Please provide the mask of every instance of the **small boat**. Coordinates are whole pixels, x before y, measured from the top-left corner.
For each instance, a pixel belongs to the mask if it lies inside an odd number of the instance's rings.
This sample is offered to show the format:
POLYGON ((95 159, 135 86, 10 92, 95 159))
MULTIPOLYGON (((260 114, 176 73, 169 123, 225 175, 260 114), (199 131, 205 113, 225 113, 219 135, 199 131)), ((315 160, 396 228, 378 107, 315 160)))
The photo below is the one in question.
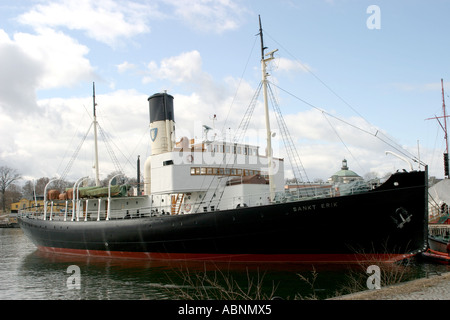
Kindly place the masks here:
POLYGON ((431 249, 427 249, 427 250, 421 253, 421 255, 424 259, 435 263, 449 265, 450 263, 450 256, 446 253, 441 252, 432 250, 431 249))
POLYGON ((0 228, 18 228, 20 227, 18 223, 0 223, 0 228))
POLYGON ((424 259, 441 264, 450 264, 450 236, 448 232, 442 235, 428 235, 428 241, 429 247, 426 251, 421 254, 424 259))
MULTIPOLYGON (((396 261, 416 255, 427 248, 428 194, 428 175, 427 166, 422 170, 396 171, 381 185, 350 188, 343 194, 331 188, 326 189, 305 186, 289 193, 284 188, 284 159, 272 156, 267 93, 268 84, 266 67, 276 50, 265 54, 260 20, 262 80, 266 121, 267 143, 265 155, 257 146, 234 141, 218 141, 208 136, 209 127, 204 126, 204 139, 197 141, 183 137, 179 141, 175 141, 174 97, 165 92, 149 96, 151 155, 145 162, 143 194, 129 195, 126 187, 114 196, 112 178, 107 189, 82 190, 80 185, 86 177, 80 178, 74 185, 67 198, 50 200, 47 191, 43 212, 25 212, 18 218, 21 228, 40 250, 47 252, 118 258, 131 258, 155 260, 201 260, 235 262, 295 262, 350 263, 396 261), (52 209, 60 205, 59 215, 52 209)), ((245 115, 243 123, 248 125, 249 120, 245 115)), ((96 123, 94 94, 94 128, 96 123)), ((98 173, 97 159, 95 167, 98 173)))
POLYGON ((450 217, 448 204, 450 200, 449 196, 450 192, 450 181, 449 162, 448 153, 449 153, 447 129, 447 120, 444 89, 443 79, 441 79, 443 116, 428 119, 437 119, 441 127, 444 131, 444 135, 446 143, 446 149, 443 155, 444 161, 444 173, 446 178, 434 185, 429 190, 429 213, 430 211, 428 222, 428 247, 426 251, 421 254, 422 257, 431 261, 444 264, 450 264, 450 217), (439 119, 443 119, 444 125, 442 125, 439 119))
POLYGON ((439 236, 429 235, 428 240, 429 246, 431 250, 438 252, 450 254, 450 237, 448 233, 447 234, 439 236))

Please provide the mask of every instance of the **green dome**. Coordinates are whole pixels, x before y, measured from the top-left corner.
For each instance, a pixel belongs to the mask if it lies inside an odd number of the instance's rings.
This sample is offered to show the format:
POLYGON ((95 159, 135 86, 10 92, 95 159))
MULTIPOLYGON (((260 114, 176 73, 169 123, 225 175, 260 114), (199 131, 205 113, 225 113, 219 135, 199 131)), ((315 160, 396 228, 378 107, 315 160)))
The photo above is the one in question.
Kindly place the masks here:
POLYGON ((342 165, 341 170, 337 171, 334 175, 333 174, 329 180, 330 181, 338 182, 343 182, 345 183, 350 181, 362 179, 358 174, 348 168, 346 159, 342 160, 342 165))
POLYGON ((359 177, 359 175, 353 171, 348 169, 344 170, 341 170, 333 174, 339 177, 359 177))

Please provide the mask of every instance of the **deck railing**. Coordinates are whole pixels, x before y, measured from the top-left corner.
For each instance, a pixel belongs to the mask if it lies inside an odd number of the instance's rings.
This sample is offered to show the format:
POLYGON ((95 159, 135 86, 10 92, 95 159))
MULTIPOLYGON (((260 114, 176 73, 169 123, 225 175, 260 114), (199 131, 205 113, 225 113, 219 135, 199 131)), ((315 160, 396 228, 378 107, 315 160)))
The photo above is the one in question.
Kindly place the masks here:
POLYGON ((429 224, 428 226, 429 234, 435 236, 445 236, 450 234, 450 225, 448 224, 429 224))
MULTIPOLYGON (((103 198, 78 199, 62 200, 49 200, 44 203, 44 206, 30 207, 19 210, 19 216, 26 216, 32 218, 47 220, 72 221, 96 221, 114 219, 122 219, 146 217, 166 215, 170 215, 172 211, 171 204, 144 206, 141 207, 133 206, 116 209, 110 206, 115 198, 103 198)), ((325 198, 331 198, 342 195, 347 195, 365 192, 371 189, 369 184, 355 183, 335 188, 328 184, 308 186, 304 185, 296 188, 290 188, 282 192, 277 192, 272 203, 287 203, 296 201, 325 198)), ((189 203, 191 209, 188 213, 180 209, 179 214, 183 214, 205 212, 239 208, 241 207, 265 205, 270 203, 270 193, 256 194, 219 199, 220 197, 211 199, 203 198, 200 201, 189 203)), ((134 199, 134 197, 127 197, 126 199, 134 199)))

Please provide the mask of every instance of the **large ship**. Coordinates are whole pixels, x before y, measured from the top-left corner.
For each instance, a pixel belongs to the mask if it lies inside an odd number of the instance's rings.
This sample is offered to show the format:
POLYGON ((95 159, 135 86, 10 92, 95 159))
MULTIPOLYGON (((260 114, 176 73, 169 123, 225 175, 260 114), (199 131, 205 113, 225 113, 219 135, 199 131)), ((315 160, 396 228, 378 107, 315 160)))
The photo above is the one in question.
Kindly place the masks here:
MULTIPOLYGON (((59 190, 57 197, 49 191, 52 181, 46 186, 44 207, 39 210, 22 212, 19 218, 21 228, 40 250, 48 252, 120 258, 259 262, 263 261, 284 262, 351 262, 396 261, 407 258, 426 249, 428 208, 427 169, 397 171, 383 183, 376 186, 360 182, 344 189, 303 186, 285 190, 284 159, 272 156, 271 134, 267 98, 267 65, 273 58, 273 52, 266 54, 260 25, 262 78, 261 87, 263 91, 266 122, 266 151, 262 152, 257 146, 236 141, 219 140, 211 134, 211 128, 204 125, 202 139, 181 138, 177 141, 175 133, 175 112, 173 96, 165 92, 152 95, 149 99, 151 156, 145 161, 143 191, 131 196, 127 186, 114 185, 115 179, 111 179, 108 186, 80 187, 86 177, 80 178, 70 190, 59 190)), ((94 126, 96 121, 94 96, 94 126)))

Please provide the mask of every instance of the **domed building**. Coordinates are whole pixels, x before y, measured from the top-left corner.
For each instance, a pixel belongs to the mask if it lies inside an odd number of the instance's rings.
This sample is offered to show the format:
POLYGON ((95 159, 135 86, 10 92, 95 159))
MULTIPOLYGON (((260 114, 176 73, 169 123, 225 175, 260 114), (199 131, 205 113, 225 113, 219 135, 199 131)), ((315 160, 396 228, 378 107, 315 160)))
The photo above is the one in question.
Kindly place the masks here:
POLYGON ((348 183, 357 180, 363 180, 363 178, 353 171, 349 169, 346 158, 342 162, 342 166, 340 171, 338 171, 328 179, 329 184, 330 183, 348 183))

